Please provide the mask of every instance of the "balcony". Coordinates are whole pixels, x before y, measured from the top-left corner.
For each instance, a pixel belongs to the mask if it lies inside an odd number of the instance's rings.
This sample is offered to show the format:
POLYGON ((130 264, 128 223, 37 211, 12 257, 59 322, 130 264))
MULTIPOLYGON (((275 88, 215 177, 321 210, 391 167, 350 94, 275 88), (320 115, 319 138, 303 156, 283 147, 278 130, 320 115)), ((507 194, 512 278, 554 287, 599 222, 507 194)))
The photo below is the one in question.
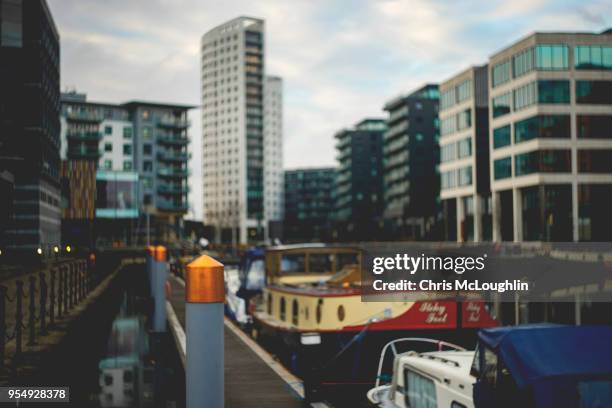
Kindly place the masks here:
POLYGON ((188 177, 189 173, 190 172, 186 169, 176 169, 174 168, 169 167, 165 168, 162 168, 158 169, 157 174, 159 177, 172 178, 184 178, 188 177))
POLYGON ((161 183, 163 184, 158 184, 158 188, 157 189, 158 193, 163 194, 178 194, 180 195, 185 194, 189 192, 189 187, 187 186, 169 184, 161 183))
POLYGON ((182 129, 188 128, 190 126, 190 122, 188 119, 169 116, 164 116, 159 119, 158 124, 159 127, 169 128, 182 129))
POLYGON ((175 135, 158 135, 156 139, 159 144, 173 145, 177 145, 181 146, 186 145, 189 143, 189 138, 185 136, 175 135))
POLYGON ((157 156, 159 161, 172 162, 187 162, 189 158, 189 157, 188 153, 168 151, 160 151, 157 156))
POLYGON ((157 207, 158 209, 163 211, 178 212, 185 212, 188 210, 188 206, 186 202, 180 201, 175 201, 158 198, 156 201, 157 207))
POLYGON ((79 112, 66 112, 66 116, 67 120, 71 121, 86 122, 90 122, 97 123, 102 122, 103 118, 101 114, 97 112, 77 111, 79 112))
POLYGON ((102 134, 100 132, 82 131, 68 131, 67 134, 67 139, 77 140, 82 141, 98 141, 102 138, 102 134))
POLYGON ((79 159, 86 159, 97 160, 101 156, 101 152, 97 147, 93 148, 88 147, 86 148, 77 148, 69 147, 67 151, 67 155, 68 159, 74 160, 79 159))

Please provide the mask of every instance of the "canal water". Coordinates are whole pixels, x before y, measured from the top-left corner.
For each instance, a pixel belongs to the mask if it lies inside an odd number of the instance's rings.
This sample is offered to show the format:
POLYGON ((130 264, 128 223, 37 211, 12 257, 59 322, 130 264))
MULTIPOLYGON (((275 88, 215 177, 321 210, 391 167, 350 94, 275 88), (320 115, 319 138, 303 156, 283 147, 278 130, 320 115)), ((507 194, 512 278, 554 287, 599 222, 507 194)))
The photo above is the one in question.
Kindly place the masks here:
POLYGON ((127 265, 114 279, 103 295, 85 311, 78 321, 66 333, 58 352, 52 353, 36 378, 27 380, 31 385, 70 386, 70 406, 81 407, 183 407, 185 403, 184 371, 170 333, 151 333, 152 303, 149 297, 147 278, 143 264, 127 265))

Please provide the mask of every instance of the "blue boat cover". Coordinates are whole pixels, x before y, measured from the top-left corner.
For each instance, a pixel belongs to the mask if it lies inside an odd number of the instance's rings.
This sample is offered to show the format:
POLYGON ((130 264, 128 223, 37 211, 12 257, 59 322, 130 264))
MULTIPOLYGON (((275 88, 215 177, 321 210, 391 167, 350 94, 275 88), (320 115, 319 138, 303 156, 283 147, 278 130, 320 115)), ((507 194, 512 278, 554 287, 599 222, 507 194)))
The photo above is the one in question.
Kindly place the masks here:
POLYGON ((555 377, 575 378, 612 375, 612 326, 567 326, 547 324, 535 324, 537 325, 509 326, 484 329, 478 333, 480 342, 494 351, 503 362, 520 388, 532 385, 543 380, 549 380, 555 377))

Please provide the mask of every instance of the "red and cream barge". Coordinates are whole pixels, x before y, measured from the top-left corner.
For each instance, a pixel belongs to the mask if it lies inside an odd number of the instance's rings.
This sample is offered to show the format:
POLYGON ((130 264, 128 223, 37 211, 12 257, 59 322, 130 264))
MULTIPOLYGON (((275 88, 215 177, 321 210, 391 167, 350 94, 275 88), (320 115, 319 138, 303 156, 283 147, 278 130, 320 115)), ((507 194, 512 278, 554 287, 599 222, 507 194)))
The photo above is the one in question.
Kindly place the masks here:
POLYGON ((477 329, 498 325, 489 313, 484 301, 478 298, 466 298, 459 301, 454 298, 429 296, 421 300, 401 301, 377 301, 370 294, 366 302, 362 300, 363 289, 361 273, 363 254, 359 248, 319 245, 298 245, 266 248, 266 284, 259 303, 253 309, 253 336, 276 353, 286 365, 299 375, 304 375, 316 369, 321 380, 335 385, 360 383, 369 384, 372 380, 382 347, 390 341, 402 337, 426 337, 447 341, 470 348, 475 345, 477 329))

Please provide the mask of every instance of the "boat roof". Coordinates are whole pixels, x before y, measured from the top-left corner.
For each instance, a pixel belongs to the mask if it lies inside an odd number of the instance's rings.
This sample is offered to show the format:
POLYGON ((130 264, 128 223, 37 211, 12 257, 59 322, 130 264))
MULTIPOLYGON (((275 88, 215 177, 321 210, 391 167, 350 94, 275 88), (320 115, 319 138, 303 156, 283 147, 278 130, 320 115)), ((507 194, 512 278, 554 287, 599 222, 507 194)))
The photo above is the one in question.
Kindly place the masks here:
POLYGON ((360 288, 352 287, 329 286, 323 285, 314 286, 314 285, 295 286, 285 285, 269 285, 268 288, 275 291, 298 295, 312 296, 317 297, 336 297, 360 295, 362 292, 360 288))
POLYGON ((472 389, 472 384, 477 380, 469 374, 475 352, 473 351, 439 351, 434 352, 417 353, 413 352, 405 353, 399 356, 401 365, 408 365, 417 372, 423 373, 436 380, 461 393, 468 393, 471 397, 472 389))
POLYGON ((480 342, 493 350, 501 358, 519 387, 529 386, 539 381, 553 377, 579 377, 603 375, 612 375, 612 326, 569 326, 546 324, 498 327, 480 330, 478 336, 480 342))
POLYGON ((271 246, 266 248, 266 251, 276 251, 295 252, 299 252, 307 250, 311 250, 313 252, 323 252, 338 251, 352 252, 361 251, 361 249, 357 247, 348 246, 340 245, 331 245, 323 243, 308 243, 304 244, 295 244, 285 245, 271 246))

